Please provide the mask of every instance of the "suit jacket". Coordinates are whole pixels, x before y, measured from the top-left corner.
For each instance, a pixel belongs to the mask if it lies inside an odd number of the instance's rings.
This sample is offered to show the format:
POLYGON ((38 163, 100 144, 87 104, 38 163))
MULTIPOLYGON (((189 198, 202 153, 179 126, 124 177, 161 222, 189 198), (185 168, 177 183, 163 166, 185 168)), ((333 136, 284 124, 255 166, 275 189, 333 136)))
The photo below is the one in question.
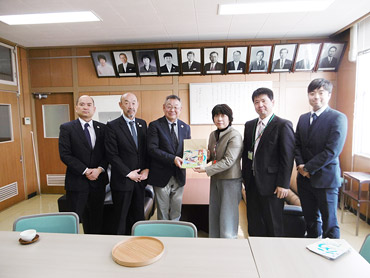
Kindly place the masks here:
POLYGON ((279 59, 274 61, 272 66, 272 70, 279 69, 286 69, 290 70, 292 65, 292 61, 288 59, 285 59, 285 60, 284 64, 282 68, 280 66, 281 60, 279 59))
MULTIPOLYGON (((215 65, 215 69, 213 70, 217 71, 221 71, 221 73, 224 73, 224 65, 221 63, 217 62, 215 65)), ((205 63, 204 70, 205 72, 210 71, 211 63, 207 63, 206 65, 205 63)))
POLYGON ((330 63, 328 57, 326 57, 324 58, 320 61, 319 68, 334 68, 336 67, 338 62, 337 58, 333 57, 331 62, 330 63))
POLYGON ((165 187, 172 176, 175 176, 181 186, 185 185, 186 174, 185 169, 179 169, 174 163, 175 156, 183 157, 183 139, 190 139, 190 126, 178 119, 178 140, 179 144, 176 150, 171 139, 170 131, 166 117, 165 116, 150 123, 148 130, 148 152, 151 159, 148 183, 155 186, 161 187, 165 187))
POLYGON ((189 65, 188 62, 186 62, 182 63, 182 71, 185 72, 200 72, 201 70, 201 64, 199 62, 193 61, 189 69, 189 65))
POLYGON ((235 69, 235 65, 233 61, 229 62, 227 64, 227 71, 232 70, 242 70, 243 74, 245 71, 246 65, 245 63, 240 61, 238 65, 238 67, 239 68, 235 69))
MULTIPOLYGON (((106 141, 105 146, 106 146, 107 158, 111 166, 111 178, 110 185, 112 190, 119 191, 129 191, 133 190, 136 183, 127 177, 126 177, 132 170, 139 169, 143 170, 148 168, 147 147, 146 143, 147 137, 147 125, 145 121, 138 118, 135 118, 138 142, 138 149, 136 146, 127 124, 122 115, 116 119, 107 123, 106 141)), ((145 185, 146 181, 142 181, 141 184, 145 185)))
POLYGON ((96 188, 102 186, 106 186, 109 182, 106 170, 108 165, 104 146, 105 142, 105 125, 96 121, 92 121, 96 136, 96 140, 94 149, 91 149, 83 130, 80 121, 77 119, 72 121, 65 123, 60 126, 59 143, 59 151, 61 160, 67 167, 65 181, 65 189, 69 191, 83 191, 88 192, 90 187, 96 188), (86 168, 98 168, 100 165, 105 171, 100 174, 97 180, 91 182, 83 173, 86 168))
POLYGON ((267 62, 263 60, 260 60, 261 64, 259 65, 258 66, 257 61, 253 61, 250 65, 249 72, 251 72, 253 70, 262 70, 266 71, 267 69, 267 62))
POLYGON ((136 72, 135 67, 135 65, 131 63, 127 63, 126 71, 125 71, 122 63, 118 65, 118 72, 121 73, 134 73, 136 72))
MULTIPOLYGON (((316 120, 311 126, 310 123, 311 112, 307 113, 300 116, 296 131, 295 138, 296 145, 295 150, 295 158, 297 166, 303 164, 310 174, 310 183, 313 188, 335 188, 341 185, 340 179, 341 171, 340 173, 339 157, 345 142, 347 131, 347 119, 345 115, 340 112, 328 107, 316 120)), ((304 178, 304 177, 298 174, 298 178, 304 178)))
MULTIPOLYGON (((274 192, 277 186, 289 189, 294 157, 294 132, 290 121, 275 116, 267 126, 266 126, 253 157, 254 163, 255 183, 260 194, 263 196, 273 195, 274 192)), ((254 141, 258 118, 247 122, 246 121, 244 135, 244 147, 242 159, 242 173, 246 191, 253 175, 252 170, 252 160, 248 159, 248 151, 254 151, 252 145, 254 141)))
MULTIPOLYGON (((162 66, 160 68, 161 73, 169 73, 168 69, 166 65, 162 66)), ((179 72, 178 66, 176 66, 173 64, 172 64, 170 73, 171 72, 179 72)))
POLYGON ((145 66, 140 67, 140 71, 141 73, 152 72, 157 72, 157 68, 154 66, 150 65, 147 71, 145 67, 145 66))
POLYGON ((217 161, 216 163, 206 167, 205 169, 208 176, 212 176, 218 179, 234 179, 241 178, 241 166, 240 162, 242 153, 243 145, 241 134, 231 126, 228 129, 220 133, 218 143, 216 140, 216 131, 214 131, 210 134, 208 148, 210 152, 210 161, 217 161), (216 145, 216 157, 214 150, 216 145))
POLYGON ((306 59, 301 59, 303 60, 298 61, 295 66, 296 69, 304 69, 311 70, 313 66, 310 61, 306 59))

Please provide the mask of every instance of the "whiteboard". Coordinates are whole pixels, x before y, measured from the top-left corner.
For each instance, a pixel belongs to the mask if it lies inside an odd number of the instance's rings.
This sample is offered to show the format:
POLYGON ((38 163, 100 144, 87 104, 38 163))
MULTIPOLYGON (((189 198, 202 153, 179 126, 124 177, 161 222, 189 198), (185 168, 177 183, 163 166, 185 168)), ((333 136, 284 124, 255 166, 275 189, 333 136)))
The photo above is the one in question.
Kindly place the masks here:
POLYGON ((212 115, 211 111, 216 104, 227 104, 233 111, 233 124, 245 124, 246 121, 256 118, 258 115, 255 110, 252 100, 252 95, 255 90, 261 87, 264 87, 272 89, 272 81, 252 81, 248 82, 231 82, 209 83, 190 83, 190 124, 194 125, 209 124, 213 124, 212 115))

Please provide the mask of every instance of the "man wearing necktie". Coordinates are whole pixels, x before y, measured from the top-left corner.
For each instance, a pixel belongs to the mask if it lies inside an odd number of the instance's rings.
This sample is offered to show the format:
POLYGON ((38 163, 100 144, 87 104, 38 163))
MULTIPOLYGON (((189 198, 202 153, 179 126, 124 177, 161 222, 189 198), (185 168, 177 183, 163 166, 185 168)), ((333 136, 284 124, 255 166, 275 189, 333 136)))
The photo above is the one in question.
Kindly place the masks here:
POLYGON ((259 118, 246 122, 244 134, 244 143, 242 159, 242 172, 243 180, 246 192, 247 204, 248 232, 250 236, 279 237, 284 236, 283 221, 283 216, 284 198, 288 195, 291 173, 293 165, 294 153, 294 133, 291 122, 281 118, 273 114, 274 99, 272 90, 265 88, 260 88, 253 92, 252 98, 254 106, 259 118))
POLYGON ((136 96, 132 93, 126 93, 121 96, 119 105, 123 112, 121 116, 114 120, 107 123, 106 146, 107 157, 111 167, 111 180, 110 184, 112 192, 112 197, 115 214, 116 229, 118 234, 130 235, 132 226, 136 222, 144 219, 144 207, 145 189, 149 172, 146 142, 147 140, 147 125, 145 121, 135 117, 139 104, 136 96))
POLYGON ((339 156, 342 151, 345 142, 347 131, 347 119, 344 114, 329 107, 328 104, 330 99, 333 86, 329 80, 319 78, 312 81, 308 87, 308 97, 309 103, 312 107, 312 111, 300 116, 295 135, 295 158, 298 172, 297 179, 298 192, 300 198, 307 229, 307 237, 314 238, 322 236, 322 238, 340 238, 340 231, 337 219, 337 208, 339 189, 341 185, 341 173, 339 161, 339 156))
POLYGON ((287 59, 288 51, 288 49, 286 48, 282 48, 279 53, 280 55, 280 59, 274 61, 272 67, 272 71, 276 70, 276 69, 280 70, 284 70, 288 71, 290 70, 292 65, 292 61, 289 59, 287 59))
POLYGON ((328 50, 328 56, 321 59, 319 66, 319 68, 336 68, 338 61, 334 56, 337 50, 337 47, 335 46, 331 46, 328 50))
POLYGON ((210 54, 209 59, 210 57, 210 63, 206 63, 204 67, 205 73, 209 72, 220 73, 224 74, 224 64, 219 62, 218 61, 218 52, 214 51, 213 50, 210 54))
POLYGON ((258 50, 256 53, 256 60, 250 63, 249 72, 260 71, 267 71, 267 62, 263 60, 264 56, 264 51, 262 50, 258 50))
POLYGON ((105 141, 105 125, 92 119, 96 109, 94 104, 94 100, 89 96, 83 95, 77 101, 75 111, 79 118, 75 120, 65 123, 60 126, 59 142, 59 148, 60 158, 67 167, 65 182, 66 195, 68 204, 70 210, 77 213, 83 225, 84 232, 94 234, 101 233, 103 221, 103 210, 105 195, 105 188, 108 183, 108 177, 106 172, 108 164, 106 160, 104 143, 105 141))
POLYGON ((186 178, 186 174, 185 169, 182 169, 183 143, 184 139, 190 139, 190 127, 178 118, 180 115, 182 107, 180 98, 174 94, 166 97, 165 103, 163 105, 164 117, 157 119, 149 124, 148 133, 148 152, 151 158, 150 171, 148 183, 154 186, 156 204, 157 208, 157 220, 179 220, 181 216, 182 197, 186 178))

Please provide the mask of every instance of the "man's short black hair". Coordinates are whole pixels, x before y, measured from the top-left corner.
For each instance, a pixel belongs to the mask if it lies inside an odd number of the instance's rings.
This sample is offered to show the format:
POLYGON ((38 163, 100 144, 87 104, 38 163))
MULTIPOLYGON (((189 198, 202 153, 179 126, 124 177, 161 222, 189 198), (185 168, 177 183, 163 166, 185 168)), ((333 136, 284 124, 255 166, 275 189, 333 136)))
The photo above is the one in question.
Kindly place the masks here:
POLYGON ((214 122, 214 117, 217 115, 222 114, 227 115, 229 119, 229 126, 231 126, 233 119, 233 113, 231 108, 226 104, 217 104, 212 110, 212 119, 214 122))
POLYGON ((150 63, 151 61, 151 57, 149 55, 145 55, 143 56, 142 57, 142 62, 145 58, 149 59, 150 63))
POLYGON ((252 100, 254 103, 254 99, 259 96, 262 95, 267 95, 270 100, 272 101, 274 99, 273 92, 271 89, 262 87, 260 88, 259 88, 253 92, 252 96, 252 100))
POLYGON ((264 56, 264 51, 262 50, 258 50, 256 54, 257 57, 258 53, 262 53, 262 56, 264 56))
POLYGON ((167 52, 165 53, 164 53, 163 57, 166 58, 167 57, 171 57, 172 59, 172 54, 168 52, 167 52))
POLYGON ((166 97, 165 102, 165 103, 170 99, 175 99, 179 101, 180 103, 181 101, 180 97, 179 97, 176 95, 170 95, 166 97))
POLYGON ((329 94, 331 94, 333 88, 333 84, 330 81, 323 78, 318 78, 313 80, 312 80, 308 86, 308 93, 312 92, 317 89, 320 89, 322 86, 324 90, 328 91, 329 94))

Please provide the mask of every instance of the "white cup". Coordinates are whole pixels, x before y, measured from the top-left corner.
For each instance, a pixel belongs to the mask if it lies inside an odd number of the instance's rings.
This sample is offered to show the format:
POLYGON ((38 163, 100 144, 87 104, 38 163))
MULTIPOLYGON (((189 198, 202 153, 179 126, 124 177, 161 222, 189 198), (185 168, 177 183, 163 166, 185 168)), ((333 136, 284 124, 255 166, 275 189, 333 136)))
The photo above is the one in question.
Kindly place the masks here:
POLYGON ((23 231, 20 233, 20 238, 24 241, 31 241, 35 238, 36 234, 36 230, 34 229, 31 229, 23 231))

